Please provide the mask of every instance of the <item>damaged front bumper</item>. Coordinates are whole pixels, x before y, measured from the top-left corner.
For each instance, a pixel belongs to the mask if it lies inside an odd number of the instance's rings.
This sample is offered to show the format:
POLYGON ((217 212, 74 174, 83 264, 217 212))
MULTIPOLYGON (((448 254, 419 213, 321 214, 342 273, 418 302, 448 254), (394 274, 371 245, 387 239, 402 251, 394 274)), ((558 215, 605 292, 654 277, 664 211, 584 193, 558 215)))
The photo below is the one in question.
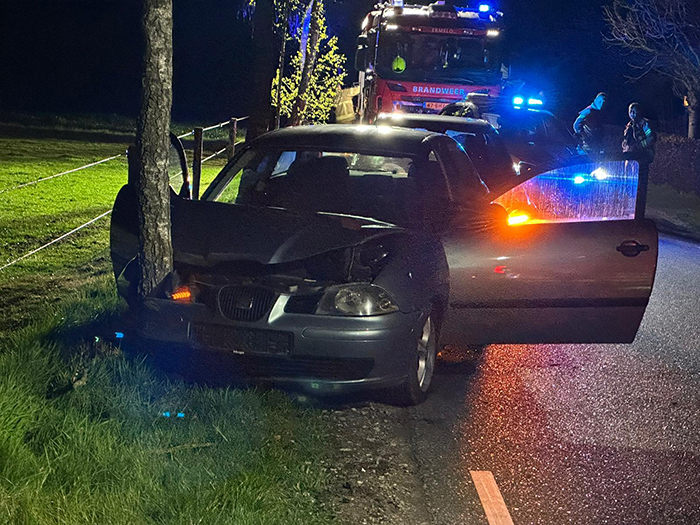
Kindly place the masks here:
POLYGON ((147 300, 140 312, 140 337, 159 342, 160 359, 168 360, 171 352, 173 360, 191 364, 206 361, 215 365, 217 374, 227 374, 234 378, 291 385, 316 393, 331 393, 398 385, 405 379, 411 360, 415 359, 416 327, 421 326, 421 312, 404 313, 400 312, 368 317, 345 317, 292 313, 284 311, 289 295, 279 295, 268 313, 260 320, 253 322, 232 321, 206 305, 197 303, 181 304, 169 300, 152 298, 147 300))

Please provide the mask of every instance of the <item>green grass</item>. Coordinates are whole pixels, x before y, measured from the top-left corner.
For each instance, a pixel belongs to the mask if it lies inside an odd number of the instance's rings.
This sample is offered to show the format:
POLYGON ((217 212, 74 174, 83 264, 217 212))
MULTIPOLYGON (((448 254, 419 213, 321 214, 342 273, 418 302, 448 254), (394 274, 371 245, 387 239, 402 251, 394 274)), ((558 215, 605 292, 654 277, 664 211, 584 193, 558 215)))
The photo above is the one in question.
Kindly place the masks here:
POLYGON ((334 522, 317 503, 325 478, 318 460, 324 455, 324 429, 314 413, 298 409, 282 393, 206 388, 169 379, 154 370, 146 357, 126 354, 121 349, 103 341, 102 337, 118 319, 121 305, 109 280, 100 278, 88 291, 74 295, 65 305, 48 310, 38 323, 14 333, 0 345, 0 515, 11 524, 132 524, 151 523, 310 524, 334 522), (185 412, 183 419, 162 417, 164 411, 185 412))
MULTIPOLYGON (((111 209, 117 193, 127 178, 127 164, 125 156, 112 161, 22 188, 0 193, 0 266, 33 250, 111 209)), ((109 215, 76 234, 0 272, 0 304, 4 313, 0 320, 0 339, 8 330, 24 325, 40 312, 44 305, 59 300, 65 292, 109 273, 108 246, 109 215)), ((79 167, 124 152, 125 143, 86 142, 52 139, 0 138, 0 191, 79 167)), ((205 164, 203 170, 203 189, 214 178, 226 161, 220 156, 205 164)))
POLYGON ((694 194, 680 192, 668 185, 657 185, 651 184, 649 188, 647 207, 647 214, 650 218, 659 220, 666 221, 696 237, 700 237, 700 197, 694 194))
MULTIPOLYGON (((205 388, 169 378, 153 366, 149 357, 108 343, 105 336, 122 327, 123 304, 116 295, 108 255, 108 217, 73 236, 0 272, 0 470, 0 523, 25 524, 225 524, 315 524, 335 522, 318 501, 326 479, 319 460, 328 452, 324 428, 316 414, 295 406, 280 392, 205 388), (184 412, 185 418, 162 417, 163 411, 184 412)), ((0 193, 0 266, 110 209, 117 191, 126 180, 126 162, 122 159, 20 189, 0 193)), ((0 191, 123 152, 124 143, 0 138, 0 191)), ((203 186, 217 174, 224 160, 219 158, 204 167, 203 186)), ((96 120, 93 128, 116 131, 96 120)), ((64 123, 69 128, 80 127, 79 120, 64 123)))
MULTIPOLYGON (((76 131, 103 132, 128 136, 134 136, 136 128, 136 119, 114 114, 104 114, 100 115, 92 114, 43 114, 9 113, 0 111, 0 125, 15 126, 25 128, 76 131)), ((177 135, 188 133, 198 125, 205 128, 228 120, 224 117, 221 121, 193 122, 173 122, 170 129, 177 135)), ((229 137, 227 128, 211 130, 205 134, 205 140, 225 140, 229 137)), ((245 123, 241 122, 239 126, 239 132, 243 131, 245 123)))

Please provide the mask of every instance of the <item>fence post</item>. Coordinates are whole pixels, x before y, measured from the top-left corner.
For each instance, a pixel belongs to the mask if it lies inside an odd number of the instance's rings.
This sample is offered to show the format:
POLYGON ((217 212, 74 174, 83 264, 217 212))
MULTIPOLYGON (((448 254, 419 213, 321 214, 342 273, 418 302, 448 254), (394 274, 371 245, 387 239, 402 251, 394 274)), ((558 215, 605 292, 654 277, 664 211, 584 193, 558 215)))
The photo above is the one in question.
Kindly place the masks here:
POLYGON ((227 158, 230 159, 235 155, 235 146, 237 135, 237 118, 231 118, 229 125, 229 143, 227 149, 227 158))
POLYGON ((199 200, 203 152, 203 127, 196 127, 194 130, 194 142, 192 184, 192 200, 199 200))

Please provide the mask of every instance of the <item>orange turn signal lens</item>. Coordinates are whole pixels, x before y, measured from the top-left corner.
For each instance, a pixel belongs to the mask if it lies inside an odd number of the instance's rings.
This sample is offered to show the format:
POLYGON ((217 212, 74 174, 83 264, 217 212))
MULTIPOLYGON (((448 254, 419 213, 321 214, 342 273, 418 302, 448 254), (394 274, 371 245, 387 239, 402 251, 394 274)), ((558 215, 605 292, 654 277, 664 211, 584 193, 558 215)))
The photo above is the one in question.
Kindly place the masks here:
POLYGON ((527 214, 519 213, 508 217, 508 224, 511 226, 521 225, 526 223, 531 219, 527 214))
POLYGON ((178 288, 171 296, 171 299, 175 301, 182 302, 192 302, 192 293, 188 286, 178 288))

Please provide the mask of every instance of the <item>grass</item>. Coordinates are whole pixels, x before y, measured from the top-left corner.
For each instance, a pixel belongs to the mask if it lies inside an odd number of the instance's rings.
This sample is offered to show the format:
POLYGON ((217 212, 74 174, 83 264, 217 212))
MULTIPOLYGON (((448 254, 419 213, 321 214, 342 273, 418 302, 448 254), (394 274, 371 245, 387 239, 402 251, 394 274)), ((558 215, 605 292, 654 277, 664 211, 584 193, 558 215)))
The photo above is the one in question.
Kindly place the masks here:
POLYGON ((127 353, 103 340, 120 313, 121 305, 109 280, 102 278, 88 292, 74 294, 64 306, 49 309, 38 323, 12 334, 0 347, 0 515, 13 524, 65 524, 92 523, 131 524, 151 523, 312 524, 333 522, 318 503, 325 478, 318 460, 324 455, 324 430, 314 413, 298 409, 282 393, 205 388, 166 378, 152 367, 147 357, 127 353), (161 416, 165 412, 184 412, 184 418, 161 416))
MULTIPOLYGON (((0 523, 43 525, 110 523, 115 524, 317 524, 334 522, 318 501, 326 479, 319 460, 328 452, 324 428, 316 414, 293 405, 281 392, 206 388, 168 377, 152 365, 150 357, 109 342, 107 335, 122 327, 123 304, 116 295, 108 255, 108 219, 103 219, 74 236, 0 272, 0 486, 0 523)), ((0 193, 0 266, 110 209, 117 191, 126 180, 126 162, 122 159, 19 189, 0 193)), ((0 137, 0 191, 123 152, 122 142, 103 142, 96 136, 94 142, 0 137)), ((203 187, 219 170, 223 160, 218 159, 205 167, 203 187)), ((116 130, 97 121, 94 129, 116 130)))
POLYGON ((700 196, 690 193, 680 192, 668 185, 657 185, 651 184, 649 188, 647 207, 647 214, 650 218, 673 224, 675 228, 685 231, 695 237, 700 239, 700 196))
MULTIPOLYGON (((136 119, 119 115, 109 114, 100 115, 90 114, 81 115, 77 114, 30 114, 0 111, 0 125, 13 126, 28 128, 70 131, 86 131, 125 135, 125 139, 134 136, 136 128, 136 119)), ((177 136, 191 131, 197 126, 207 127, 220 123, 212 121, 207 123, 197 122, 173 122, 171 129, 177 136)), ((228 136, 228 129, 216 129, 205 133, 205 140, 226 140, 228 136)), ((229 120, 223 117, 222 122, 229 120)))
MULTIPOLYGON (((122 153, 127 149, 124 143, 100 142, 98 134, 93 142, 54 139, 0 138, 0 190, 11 190, 0 193, 0 266, 14 260, 111 209, 116 193, 127 180, 127 163, 125 157, 19 189, 11 189, 17 185, 47 177, 122 153)), ((40 312, 44 304, 59 300, 65 292, 111 272, 108 256, 108 237, 109 215, 76 234, 0 272, 0 293, 3 315, 0 319, 0 340, 6 331, 24 325, 40 312)), ((225 162, 225 158, 216 158, 203 166, 203 188, 218 173, 225 162)))

